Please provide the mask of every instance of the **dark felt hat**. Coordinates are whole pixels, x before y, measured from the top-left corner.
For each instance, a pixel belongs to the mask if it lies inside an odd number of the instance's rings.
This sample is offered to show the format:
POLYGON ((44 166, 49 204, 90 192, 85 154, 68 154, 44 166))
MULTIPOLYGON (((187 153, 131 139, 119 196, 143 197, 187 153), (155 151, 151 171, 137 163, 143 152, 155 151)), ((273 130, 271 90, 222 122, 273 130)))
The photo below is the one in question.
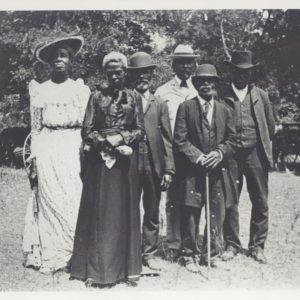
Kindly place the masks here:
POLYGON ((230 65, 241 69, 250 69, 258 66, 259 64, 259 63, 254 65, 252 62, 252 52, 250 51, 233 51, 232 54, 231 59, 230 61, 226 61, 224 62, 230 65))
POLYGON ((79 36, 69 36, 67 37, 62 37, 50 40, 41 45, 36 48, 35 54, 38 60, 44 63, 50 63, 50 61, 51 55, 54 49, 61 46, 65 46, 69 47, 72 51, 74 56, 76 56, 81 49, 83 45, 84 41, 83 37, 79 36))
POLYGON ((144 52, 136 52, 130 57, 129 62, 127 69, 130 70, 140 69, 149 68, 153 69, 156 68, 157 65, 153 63, 150 55, 144 52))

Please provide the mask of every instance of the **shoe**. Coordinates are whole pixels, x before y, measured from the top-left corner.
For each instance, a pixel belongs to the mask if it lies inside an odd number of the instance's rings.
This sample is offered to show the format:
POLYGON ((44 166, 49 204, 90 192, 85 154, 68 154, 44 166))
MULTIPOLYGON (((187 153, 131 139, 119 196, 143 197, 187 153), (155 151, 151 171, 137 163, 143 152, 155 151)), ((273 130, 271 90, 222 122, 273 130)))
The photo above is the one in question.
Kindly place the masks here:
POLYGON ((239 250, 236 248, 230 245, 229 245, 226 250, 221 256, 222 261, 227 261, 231 260, 238 254, 239 250))
POLYGON ((197 259, 194 257, 185 257, 184 259, 183 257, 183 262, 184 266, 186 269, 188 271, 192 273, 200 273, 199 265, 197 259))
POLYGON ((160 271, 162 270, 161 263, 155 258, 150 258, 148 259, 144 259, 143 264, 143 265, 148 267, 150 269, 154 271, 160 271))
POLYGON ((267 260, 264 254, 264 250, 260 247, 258 247, 252 250, 250 250, 250 257, 251 257, 258 262, 262 264, 267 264, 267 260))
POLYGON ((180 250, 176 249, 169 249, 167 255, 167 260, 171 262, 171 263, 175 263, 178 262, 179 259, 181 255, 180 254, 180 250))

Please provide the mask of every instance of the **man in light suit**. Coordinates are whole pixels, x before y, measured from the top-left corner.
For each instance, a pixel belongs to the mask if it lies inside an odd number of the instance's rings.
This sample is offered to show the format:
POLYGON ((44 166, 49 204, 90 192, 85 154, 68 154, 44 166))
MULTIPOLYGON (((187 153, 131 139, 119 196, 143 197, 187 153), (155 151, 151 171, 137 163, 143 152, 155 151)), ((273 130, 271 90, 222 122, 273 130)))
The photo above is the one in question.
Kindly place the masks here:
POLYGON ((144 52, 137 52, 130 57, 129 65, 127 70, 131 81, 135 90, 141 95, 144 118, 144 123, 146 135, 143 141, 139 143, 139 164, 138 162, 140 185, 140 194, 143 189, 143 204, 144 208, 143 229, 143 264, 153 270, 157 271, 161 270, 161 265, 155 256, 158 248, 159 234, 159 207, 161 195, 161 191, 167 190, 170 186, 175 170, 172 146, 172 136, 167 104, 153 95, 149 91, 153 71, 156 65, 152 63, 150 55, 144 52))
MULTIPOLYGON (((255 260, 261 263, 266 263, 267 260, 264 254, 264 248, 268 230, 268 171, 273 165, 272 159, 271 140, 274 134, 275 129, 274 114, 267 93, 261 89, 251 84, 251 72, 253 68, 257 66, 252 64, 252 53, 249 51, 234 51, 230 62, 228 62, 231 79, 231 84, 221 93, 221 98, 224 102, 232 111, 235 123, 237 144, 236 147, 236 153, 230 164, 235 167, 235 176, 238 183, 239 194, 243 184, 243 176, 245 176, 248 191, 252 205, 250 228, 250 237, 248 246, 250 256, 255 260)), ((239 239, 239 225, 238 202, 237 204, 227 208, 224 226, 224 237, 226 245, 226 250, 222 257, 225 262, 234 258, 241 248, 241 243, 239 239)))
MULTIPOLYGON (((230 175, 227 163, 227 159, 233 154, 233 147, 235 143, 235 135, 234 124, 230 110, 226 106, 215 99, 216 93, 216 84, 219 78, 214 66, 209 64, 202 64, 197 69, 192 81, 198 92, 198 96, 184 102, 179 107, 175 124, 174 139, 175 163, 179 170, 177 176, 180 194, 182 215, 181 229, 182 237, 183 262, 189 272, 199 273, 198 260, 199 249, 198 244, 199 222, 202 208, 205 204, 206 195, 205 176, 207 172, 210 180, 209 191, 210 213, 211 226, 210 230, 212 259, 218 257, 222 252, 222 231, 225 214, 225 200, 231 187, 227 185, 230 175)), ((200 264, 207 264, 207 249, 206 230, 205 228, 200 264)))
MULTIPOLYGON (((173 54, 168 57, 173 59, 172 65, 175 75, 171 80, 159 87, 156 91, 155 96, 167 103, 171 126, 173 133, 178 108, 181 103, 196 96, 197 92, 194 87, 191 81, 191 76, 194 71, 195 65, 195 58, 200 56, 195 55, 192 49, 189 45, 184 45, 180 44, 175 49, 173 54)), ((167 235, 166 239, 168 250, 168 257, 170 261, 176 261, 180 255, 181 246, 180 223, 181 218, 177 186, 173 184, 167 193, 166 198, 167 235)))

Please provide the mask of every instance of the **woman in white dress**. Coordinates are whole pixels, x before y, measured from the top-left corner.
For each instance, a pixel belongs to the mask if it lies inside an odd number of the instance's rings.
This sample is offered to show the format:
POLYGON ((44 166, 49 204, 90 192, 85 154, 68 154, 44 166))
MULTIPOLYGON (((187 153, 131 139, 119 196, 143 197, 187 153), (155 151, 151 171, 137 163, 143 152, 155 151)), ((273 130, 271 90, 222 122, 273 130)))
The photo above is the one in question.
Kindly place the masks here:
POLYGON ((81 49, 83 42, 83 38, 78 36, 57 39, 37 49, 36 54, 37 59, 52 66, 52 74, 51 79, 41 84, 33 80, 29 85, 29 90, 31 106, 32 130, 31 153, 32 165, 30 176, 33 186, 37 188, 36 199, 32 198, 29 202, 26 215, 23 242, 23 249, 25 256, 25 266, 37 268, 44 274, 66 268, 72 253, 75 230, 81 195, 82 187, 80 176, 80 165, 79 152, 81 141, 80 130, 90 93, 89 89, 80 78, 75 81, 69 78, 69 67, 73 58, 81 49))

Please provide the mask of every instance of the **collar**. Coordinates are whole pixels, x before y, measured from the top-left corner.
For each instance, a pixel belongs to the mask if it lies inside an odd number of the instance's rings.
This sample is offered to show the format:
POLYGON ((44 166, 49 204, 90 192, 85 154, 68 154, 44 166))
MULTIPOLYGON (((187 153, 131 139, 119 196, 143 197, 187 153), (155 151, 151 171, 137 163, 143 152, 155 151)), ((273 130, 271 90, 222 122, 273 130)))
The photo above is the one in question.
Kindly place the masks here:
POLYGON ((232 89, 233 89, 235 93, 246 93, 248 91, 249 85, 246 85, 246 87, 242 89, 235 88, 237 87, 232 83, 231 82, 232 89))
POLYGON ((150 94, 149 90, 148 90, 143 93, 141 93, 136 90, 135 90, 140 96, 141 94, 141 97, 145 100, 149 100, 150 98, 150 94))
POLYGON ((209 103, 209 105, 212 109, 214 105, 214 98, 213 98, 209 101, 204 100, 203 98, 198 95, 197 98, 198 98, 201 105, 202 106, 206 105, 205 104, 205 103, 209 103))
MULTIPOLYGON (((192 85, 191 77, 190 77, 186 80, 188 88, 193 88, 193 83, 192 85)), ((179 78, 176 74, 174 78, 175 80, 178 85, 179 87, 180 85, 182 80, 180 79, 179 78)))

